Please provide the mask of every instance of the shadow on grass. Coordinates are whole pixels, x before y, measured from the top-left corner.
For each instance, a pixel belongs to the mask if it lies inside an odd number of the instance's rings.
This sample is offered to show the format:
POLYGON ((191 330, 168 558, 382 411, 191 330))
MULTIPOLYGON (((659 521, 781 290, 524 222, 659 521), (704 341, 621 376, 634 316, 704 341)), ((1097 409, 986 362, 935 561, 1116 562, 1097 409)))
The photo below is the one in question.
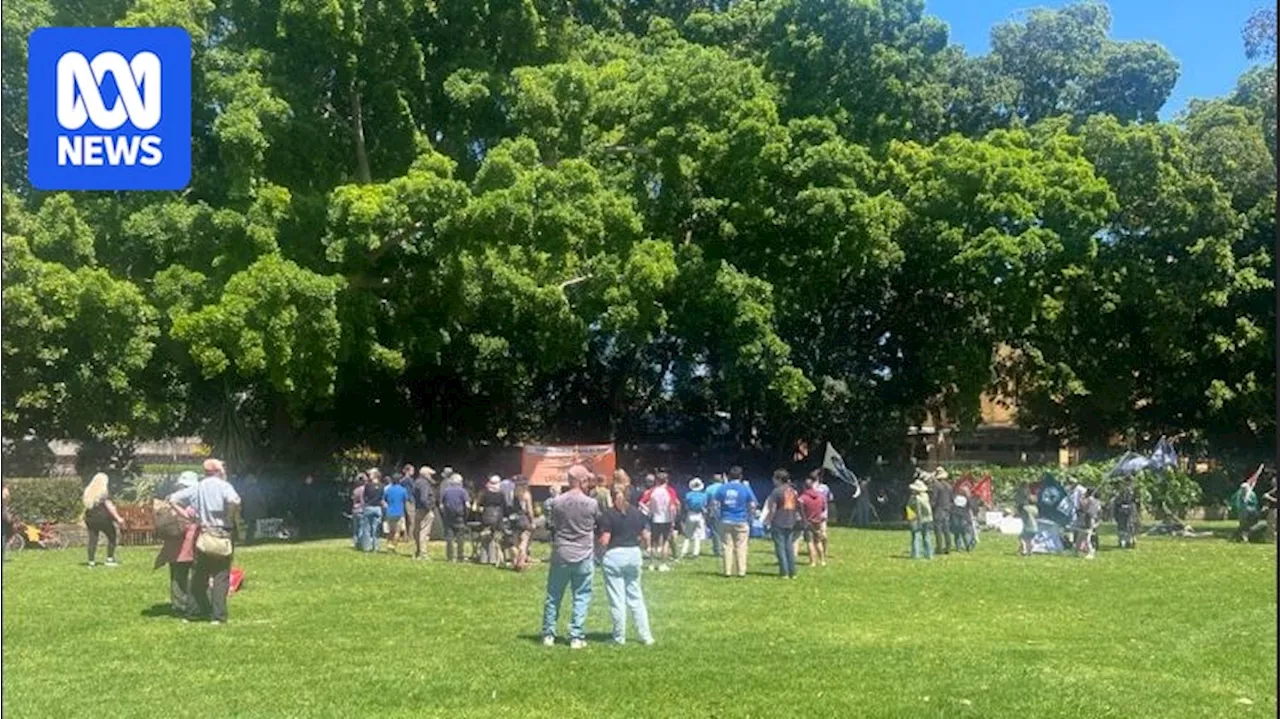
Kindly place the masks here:
POLYGON ((167 603, 158 603, 144 609, 140 612, 140 616, 148 618, 175 618, 179 616, 173 609, 171 605, 167 603))
MULTIPOLYGON (((600 632, 587 632, 584 639, 589 643, 607 643, 612 641, 612 634, 608 632, 600 632)), ((518 635, 516 638, 536 644, 541 644, 543 640, 543 635, 539 633, 527 633, 518 635)), ((568 642, 568 638, 564 636, 558 636, 556 640, 557 646, 567 646, 568 642)))

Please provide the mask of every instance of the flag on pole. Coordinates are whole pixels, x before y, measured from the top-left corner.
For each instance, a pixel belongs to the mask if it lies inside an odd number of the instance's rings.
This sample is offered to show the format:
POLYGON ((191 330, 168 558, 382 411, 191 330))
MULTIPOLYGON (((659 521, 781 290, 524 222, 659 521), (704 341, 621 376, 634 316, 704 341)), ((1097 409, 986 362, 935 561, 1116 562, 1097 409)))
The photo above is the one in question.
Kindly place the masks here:
POLYGON ((847 468, 843 459, 830 443, 828 442, 823 462, 822 468, 828 471, 842 481, 854 486, 855 490, 860 491, 860 487, 856 476, 852 471, 847 468))
POLYGON ((973 496, 981 499, 986 507, 994 507, 992 484, 992 478, 990 474, 986 474, 978 483, 973 486, 972 493, 973 496))
POLYGON ((974 485, 973 477, 971 473, 966 472, 953 485, 954 492, 958 495, 963 493, 972 497, 974 485))
POLYGON ((1149 458, 1132 451, 1126 451, 1117 463, 1108 474, 1108 477, 1118 476, 1123 477, 1135 474, 1151 466, 1152 462, 1149 458))
POLYGON ((1246 483, 1251 487, 1255 487, 1264 467, 1264 463, 1258 465, 1257 469, 1246 479, 1246 483))
POLYGON ((1068 526, 1074 519, 1074 512, 1069 495, 1059 481, 1053 475, 1047 474, 1041 479, 1037 500, 1037 506, 1040 516, 1061 526, 1068 526))
POLYGON ((1150 467, 1157 470, 1164 470, 1176 468, 1178 463, 1178 457, 1170 442, 1162 435, 1156 445, 1150 457, 1150 467))

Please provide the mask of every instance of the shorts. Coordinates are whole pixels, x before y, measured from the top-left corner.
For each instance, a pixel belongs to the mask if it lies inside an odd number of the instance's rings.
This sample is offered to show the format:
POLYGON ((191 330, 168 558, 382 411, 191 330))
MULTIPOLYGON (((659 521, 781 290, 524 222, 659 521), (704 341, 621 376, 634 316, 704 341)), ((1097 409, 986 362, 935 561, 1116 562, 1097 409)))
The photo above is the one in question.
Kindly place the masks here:
POLYGON ((653 542, 660 544, 670 540, 672 528, 672 523, 668 522, 664 523, 651 522, 651 534, 653 542))
POLYGON ((384 522, 384 530, 388 535, 394 531, 404 532, 406 527, 405 519, 402 515, 401 517, 387 518, 384 522))
POLYGON ((826 520, 820 522, 810 523, 804 528, 804 535, 807 541, 821 541, 827 539, 827 530, 828 524, 826 520))

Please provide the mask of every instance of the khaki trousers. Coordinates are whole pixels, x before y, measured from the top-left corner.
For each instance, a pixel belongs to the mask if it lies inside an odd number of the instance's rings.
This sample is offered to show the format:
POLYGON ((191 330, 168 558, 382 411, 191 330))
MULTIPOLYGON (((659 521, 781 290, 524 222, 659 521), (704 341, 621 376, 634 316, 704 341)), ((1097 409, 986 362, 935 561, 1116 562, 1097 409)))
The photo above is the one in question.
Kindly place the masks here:
POLYGON ((435 512, 431 510, 418 511, 415 517, 414 525, 412 528, 415 544, 415 556, 426 557, 430 535, 435 516, 435 512))
POLYGON ((720 526, 720 531, 723 543, 723 567, 725 576, 737 576, 742 577, 746 576, 748 546, 750 531, 749 525, 745 523, 735 523, 723 522, 720 526))

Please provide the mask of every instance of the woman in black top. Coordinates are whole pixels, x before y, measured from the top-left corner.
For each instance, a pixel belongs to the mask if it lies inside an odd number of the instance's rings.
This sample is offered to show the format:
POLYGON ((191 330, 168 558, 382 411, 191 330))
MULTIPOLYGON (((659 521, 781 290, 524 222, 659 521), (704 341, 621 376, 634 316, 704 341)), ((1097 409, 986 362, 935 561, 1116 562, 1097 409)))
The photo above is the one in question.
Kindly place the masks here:
POLYGON ((489 478, 479 499, 481 529, 480 538, 482 563, 502 565, 502 558, 497 541, 499 537, 505 512, 506 500, 500 488, 502 480, 495 475, 489 478))
POLYGON ((640 547, 648 542, 647 517, 631 504, 625 490, 613 492, 613 508, 601 515, 599 522, 600 531, 599 538, 606 587, 613 624, 613 639, 616 644, 625 644, 626 630, 626 616, 629 608, 641 642, 648 645, 654 642, 649 626, 648 615, 641 586, 643 556, 640 547))

